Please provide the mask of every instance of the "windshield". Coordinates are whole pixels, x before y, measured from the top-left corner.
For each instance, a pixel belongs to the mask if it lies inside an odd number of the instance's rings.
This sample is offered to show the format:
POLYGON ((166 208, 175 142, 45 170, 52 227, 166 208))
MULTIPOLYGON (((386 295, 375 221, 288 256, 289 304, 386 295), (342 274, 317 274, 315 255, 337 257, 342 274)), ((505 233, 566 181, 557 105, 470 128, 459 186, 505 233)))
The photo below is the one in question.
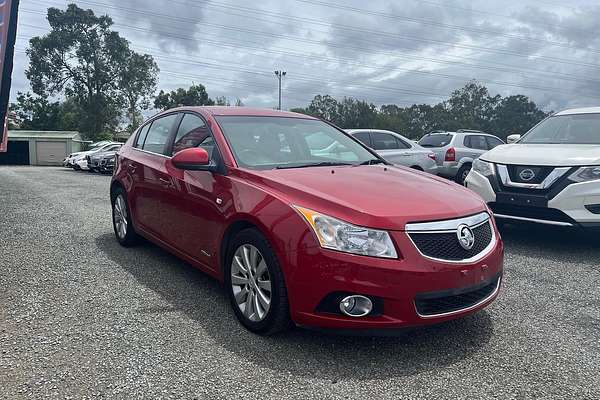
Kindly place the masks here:
POLYGON ((600 114, 577 114, 575 115, 563 115, 550 117, 542 122, 527 133, 518 143, 541 144, 581 144, 600 145, 600 114))
POLYGON ((449 134, 428 134, 421 139, 418 144, 423 147, 443 147, 449 144, 452 139, 453 135, 449 134))
POLYGON ((343 133, 322 121, 296 118, 276 117, 221 116, 216 118, 235 156, 237 163, 241 166, 253 169, 295 168, 312 166, 368 164, 372 160, 377 160, 375 156, 357 142, 343 133))

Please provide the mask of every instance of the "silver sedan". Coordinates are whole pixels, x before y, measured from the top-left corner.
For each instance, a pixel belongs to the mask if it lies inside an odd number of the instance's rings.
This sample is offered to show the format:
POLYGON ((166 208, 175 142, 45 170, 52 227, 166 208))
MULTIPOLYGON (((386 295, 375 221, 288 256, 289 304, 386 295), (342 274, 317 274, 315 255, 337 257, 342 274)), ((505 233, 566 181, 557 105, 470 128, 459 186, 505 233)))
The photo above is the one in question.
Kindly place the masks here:
POLYGON ((391 163, 405 166, 437 175, 437 166, 435 153, 422 147, 409 139, 395 132, 385 130, 369 129, 350 129, 345 131, 376 152, 382 157, 391 163))

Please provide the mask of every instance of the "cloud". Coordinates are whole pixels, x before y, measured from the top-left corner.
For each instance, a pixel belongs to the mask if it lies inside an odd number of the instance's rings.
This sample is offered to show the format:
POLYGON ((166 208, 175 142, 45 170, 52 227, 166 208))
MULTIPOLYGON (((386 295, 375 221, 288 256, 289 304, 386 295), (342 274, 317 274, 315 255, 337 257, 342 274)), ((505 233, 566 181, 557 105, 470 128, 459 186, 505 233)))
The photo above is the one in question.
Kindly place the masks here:
MULTIPOLYGON (((169 90, 194 83, 204 83, 212 97, 241 98, 247 105, 273 107, 277 101, 277 81, 272 70, 283 69, 288 72, 283 85, 283 107, 305 106, 315 94, 330 94, 337 97, 350 96, 380 104, 436 103, 472 79, 480 80, 494 93, 505 95, 525 94, 547 110, 600 104, 600 37, 595 32, 600 13, 600 6, 589 1, 579 1, 567 7, 546 2, 531 6, 515 0, 481 3, 461 1, 448 4, 439 0, 370 3, 357 0, 347 1, 335 0, 323 6, 323 0, 268 0, 258 3, 248 3, 241 0, 211 0, 200 2, 189 0, 175 0, 167 2, 132 0, 86 0, 79 5, 113 17, 116 29, 131 42, 136 50, 154 55, 161 69, 160 89, 169 90)), ((27 90, 28 84, 23 73, 27 61, 21 52, 16 55, 13 90, 27 90)), ((22 11, 19 22, 29 25, 47 26, 39 15, 22 11)), ((23 25, 18 33, 24 37, 44 34, 44 29, 34 29, 23 25)), ((40 3, 33 3, 21 8, 45 10, 40 3)), ((27 42, 20 39, 21 47, 27 42)))

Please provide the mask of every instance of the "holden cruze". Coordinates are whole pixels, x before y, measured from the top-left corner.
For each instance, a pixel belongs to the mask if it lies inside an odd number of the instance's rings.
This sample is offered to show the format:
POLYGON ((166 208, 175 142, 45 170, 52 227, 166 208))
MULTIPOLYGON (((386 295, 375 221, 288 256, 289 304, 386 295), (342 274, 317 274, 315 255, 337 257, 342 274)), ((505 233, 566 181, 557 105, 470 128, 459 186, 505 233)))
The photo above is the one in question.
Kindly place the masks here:
POLYGON ((132 246, 141 235, 223 282, 238 320, 251 331, 267 335, 284 329, 292 324, 321 328, 381 330, 436 323, 470 314, 490 304, 498 294, 502 277, 503 245, 490 212, 482 199, 456 184, 416 171, 391 165, 343 131, 321 120, 294 113, 233 107, 190 107, 170 110, 153 117, 137 130, 118 153, 110 190, 115 236, 123 246, 132 246))

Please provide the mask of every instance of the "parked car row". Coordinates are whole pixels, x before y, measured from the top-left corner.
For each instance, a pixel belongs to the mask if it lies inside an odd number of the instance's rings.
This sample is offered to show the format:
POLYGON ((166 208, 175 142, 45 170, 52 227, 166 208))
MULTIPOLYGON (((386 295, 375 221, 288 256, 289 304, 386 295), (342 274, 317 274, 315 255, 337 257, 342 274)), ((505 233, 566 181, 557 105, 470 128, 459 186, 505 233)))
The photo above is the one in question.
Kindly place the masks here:
POLYGON ((123 144, 118 142, 103 141, 101 142, 93 143, 87 151, 73 153, 71 154, 63 160, 63 166, 75 169, 93 172, 112 173, 115 165, 116 154, 123 144))
POLYGON ((462 185, 470 171, 474 161, 484 153, 504 143, 500 138, 480 131, 462 129, 455 132, 437 131, 427 134, 419 142, 414 142, 395 132, 385 130, 365 129, 351 129, 346 131, 367 146, 374 150, 382 157, 393 164, 405 166, 451 179, 462 185))

